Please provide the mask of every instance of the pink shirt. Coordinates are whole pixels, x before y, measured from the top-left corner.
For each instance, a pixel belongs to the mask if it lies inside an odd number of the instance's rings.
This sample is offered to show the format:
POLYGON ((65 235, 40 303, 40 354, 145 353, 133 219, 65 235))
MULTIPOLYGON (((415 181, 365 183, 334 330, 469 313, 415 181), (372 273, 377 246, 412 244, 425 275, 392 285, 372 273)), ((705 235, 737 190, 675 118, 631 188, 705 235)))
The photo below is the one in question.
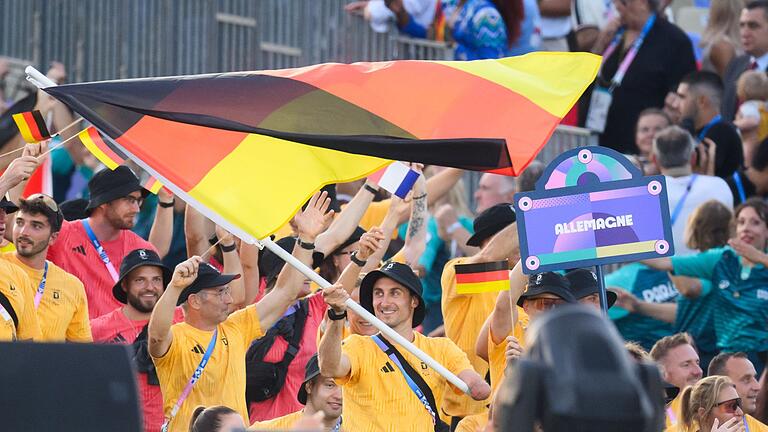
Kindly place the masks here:
MULTIPOLYGON (((250 422, 263 421, 283 416, 301 410, 304 406, 298 402, 297 397, 298 390, 304 380, 305 368, 311 356, 317 353, 317 332, 327 310, 327 306, 323 299, 320 291, 308 297, 308 314, 298 352, 296 356, 289 365, 284 386, 275 398, 256 403, 251 403, 249 407, 250 422)), ((280 362, 288 346, 287 341, 279 335, 265 357, 266 362, 280 362)))
MULTIPOLYGON (((86 233, 81 221, 65 221, 57 239, 49 248, 48 259, 83 282, 89 306, 89 316, 93 319, 109 313, 122 306, 113 296, 112 291, 115 282, 97 252, 86 233)), ((121 230, 119 237, 115 240, 106 242, 100 241, 117 273, 124 257, 133 250, 142 248, 156 251, 154 246, 130 230, 121 230)))
MULTIPOLYGON (((121 307, 90 321, 94 342, 104 343, 132 344, 149 320, 133 321, 127 318, 121 307)), ((160 386, 147 384, 147 373, 137 373, 137 380, 140 399, 143 407, 144 427, 144 432, 159 432, 164 420, 163 407, 163 400, 160 386)), ((174 323, 183 322, 183 313, 180 307, 175 310, 174 323)))

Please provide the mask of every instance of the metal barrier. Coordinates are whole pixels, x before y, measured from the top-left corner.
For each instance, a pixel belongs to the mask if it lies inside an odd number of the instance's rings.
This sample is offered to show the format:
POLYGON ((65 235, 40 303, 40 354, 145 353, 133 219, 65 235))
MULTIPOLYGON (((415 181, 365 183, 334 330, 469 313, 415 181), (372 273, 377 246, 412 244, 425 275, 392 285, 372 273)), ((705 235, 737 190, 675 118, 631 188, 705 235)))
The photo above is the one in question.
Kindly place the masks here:
POLYGON ((69 80, 77 82, 124 78, 263 69, 289 68, 328 62, 378 61, 402 59, 442 60, 452 58, 452 48, 438 42, 412 39, 398 34, 396 30, 382 34, 373 32, 363 18, 345 12, 344 7, 350 0, 129 0, 0 0, 0 56, 27 60, 42 68, 55 59, 64 63, 69 73, 69 80))

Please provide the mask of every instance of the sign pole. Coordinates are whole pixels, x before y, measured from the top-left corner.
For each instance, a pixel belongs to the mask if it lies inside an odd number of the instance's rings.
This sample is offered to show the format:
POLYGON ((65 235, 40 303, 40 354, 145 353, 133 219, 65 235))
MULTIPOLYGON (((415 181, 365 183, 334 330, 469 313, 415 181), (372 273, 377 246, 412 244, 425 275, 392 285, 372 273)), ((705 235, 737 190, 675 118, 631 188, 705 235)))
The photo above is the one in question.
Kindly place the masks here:
POLYGON ((607 296, 603 273, 602 269, 602 265, 595 265, 595 272, 598 284, 601 309, 606 317, 607 315, 608 306, 607 303, 607 296))

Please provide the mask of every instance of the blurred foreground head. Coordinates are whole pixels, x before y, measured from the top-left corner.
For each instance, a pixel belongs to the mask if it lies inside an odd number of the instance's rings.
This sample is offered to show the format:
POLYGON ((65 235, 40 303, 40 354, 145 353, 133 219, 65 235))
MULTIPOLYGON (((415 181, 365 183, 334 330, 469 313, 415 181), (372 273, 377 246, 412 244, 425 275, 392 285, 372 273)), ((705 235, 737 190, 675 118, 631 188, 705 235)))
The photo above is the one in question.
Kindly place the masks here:
POLYGON ((510 365, 498 394, 494 414, 494 427, 498 431, 533 432, 535 426, 546 432, 578 432, 585 431, 618 432, 656 432, 664 429, 664 406, 662 382, 657 367, 651 363, 635 363, 629 356, 619 335, 611 323, 592 308, 581 305, 568 305, 551 311, 532 324, 526 335, 528 350, 524 357, 510 365))

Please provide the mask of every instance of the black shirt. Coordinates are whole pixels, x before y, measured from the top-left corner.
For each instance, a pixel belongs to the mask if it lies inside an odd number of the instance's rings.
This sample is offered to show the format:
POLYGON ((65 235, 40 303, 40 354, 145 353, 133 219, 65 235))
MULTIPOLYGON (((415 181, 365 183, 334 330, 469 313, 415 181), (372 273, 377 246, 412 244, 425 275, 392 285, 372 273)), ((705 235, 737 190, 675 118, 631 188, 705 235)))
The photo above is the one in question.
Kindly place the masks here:
MULTIPOLYGON (((743 148, 741 139, 735 126, 725 121, 721 121, 711 126, 704 137, 711 139, 716 145, 715 162, 715 175, 727 180, 734 172, 744 166, 743 148)), ((694 135, 698 139, 702 129, 698 129, 694 135)))
POLYGON ((757 195, 756 185, 748 178, 743 169, 739 169, 734 176, 733 174, 725 178, 725 179, 732 192, 734 200, 734 208, 742 202, 735 178, 736 174, 741 181, 741 186, 742 184, 744 194, 747 199, 757 195))
MULTIPOLYGON (((657 18, 633 62, 629 67, 621 85, 613 91, 613 101, 608 113, 605 131, 600 137, 600 144, 628 154, 638 153, 635 143, 635 127, 639 112, 650 107, 663 108, 664 100, 669 91, 675 91, 680 80, 688 73, 696 70, 696 63, 692 43, 685 33, 674 25, 661 18, 657 18)), ((620 63, 628 51, 622 49, 623 41, 611 56, 607 58, 598 79, 603 84, 608 84, 618 69, 620 63)), ((584 98, 580 115, 583 125, 588 112, 590 91, 584 98)))

